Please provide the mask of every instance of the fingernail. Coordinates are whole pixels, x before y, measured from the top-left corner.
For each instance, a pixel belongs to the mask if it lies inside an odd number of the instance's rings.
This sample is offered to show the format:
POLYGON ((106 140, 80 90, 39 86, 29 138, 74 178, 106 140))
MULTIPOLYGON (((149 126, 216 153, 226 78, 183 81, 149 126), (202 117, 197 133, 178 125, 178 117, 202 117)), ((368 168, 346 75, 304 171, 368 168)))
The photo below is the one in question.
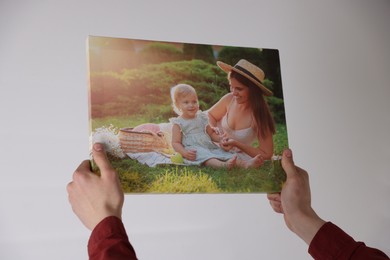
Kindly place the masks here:
POLYGON ((103 145, 99 143, 95 143, 93 146, 94 150, 99 152, 103 150, 103 145))
POLYGON ((292 151, 290 149, 286 149, 285 152, 284 151, 286 157, 288 158, 292 158, 292 151))

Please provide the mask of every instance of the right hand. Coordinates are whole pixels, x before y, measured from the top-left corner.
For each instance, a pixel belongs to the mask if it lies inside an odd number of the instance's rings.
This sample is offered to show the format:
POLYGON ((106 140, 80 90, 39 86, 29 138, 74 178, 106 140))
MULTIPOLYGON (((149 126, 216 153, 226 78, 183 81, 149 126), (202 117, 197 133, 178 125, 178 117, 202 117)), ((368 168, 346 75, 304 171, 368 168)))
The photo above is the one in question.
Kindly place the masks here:
POLYGON ((196 156, 197 152, 196 150, 186 150, 184 154, 182 156, 188 160, 190 161, 194 161, 196 160, 196 156))
POLYGON ((214 126, 210 126, 214 133, 218 135, 223 135, 224 134, 223 130, 218 127, 214 126))
POLYGON ((282 189, 281 193, 268 194, 267 196, 274 211, 278 213, 284 214, 284 219, 288 228, 299 236, 309 245, 312 239, 319 229, 325 222, 320 218, 318 216, 311 206, 311 198, 309 182, 309 177, 306 171, 294 165, 291 150, 288 149, 283 152, 282 161, 282 166, 286 173, 287 179, 282 189))
POLYGON ((221 138, 220 146, 226 151, 229 151, 234 147, 235 141, 234 139, 228 137, 228 136, 226 133, 222 135, 221 138))

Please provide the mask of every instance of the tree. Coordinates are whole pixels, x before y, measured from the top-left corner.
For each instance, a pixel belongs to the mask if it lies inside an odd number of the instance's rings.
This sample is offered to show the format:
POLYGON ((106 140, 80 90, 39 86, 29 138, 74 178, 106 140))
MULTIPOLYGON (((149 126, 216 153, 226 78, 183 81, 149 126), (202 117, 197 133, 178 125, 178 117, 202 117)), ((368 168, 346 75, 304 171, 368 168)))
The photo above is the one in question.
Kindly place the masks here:
POLYGON ((132 68, 136 65, 135 54, 135 50, 133 40, 127 39, 116 38, 100 37, 91 36, 88 38, 89 56, 89 63, 91 72, 100 72, 113 71, 118 72, 126 68, 132 68))
POLYGON ((215 59, 213 49, 211 45, 197 44, 184 43, 183 46, 183 51, 184 59, 188 60, 199 59, 211 64, 215 64, 215 59))
POLYGON ((144 47, 139 53, 138 55, 138 59, 141 65, 142 64, 156 64, 166 62, 177 61, 182 59, 183 55, 182 51, 175 47, 174 45, 166 43, 153 42, 144 47))
POLYGON ((280 62, 279 55, 279 51, 275 49, 263 49, 262 52, 263 58, 264 60, 263 65, 263 69, 267 78, 271 80, 273 83, 273 88, 274 96, 281 98, 283 98, 282 84, 281 75, 280 62))
POLYGON ((268 85, 272 86, 272 90, 275 97, 283 98, 281 78, 280 67, 279 54, 278 50, 274 49, 260 49, 254 48, 232 47, 223 47, 218 55, 218 60, 222 61, 233 66, 241 59, 245 59, 259 67, 264 71, 266 79, 268 80, 268 85))
POLYGON ((218 60, 224 62, 233 66, 235 64, 241 59, 245 59, 254 64, 260 67, 261 67, 262 61, 263 59, 262 54, 260 49, 254 48, 234 47, 226 46, 221 49, 218 55, 218 60))

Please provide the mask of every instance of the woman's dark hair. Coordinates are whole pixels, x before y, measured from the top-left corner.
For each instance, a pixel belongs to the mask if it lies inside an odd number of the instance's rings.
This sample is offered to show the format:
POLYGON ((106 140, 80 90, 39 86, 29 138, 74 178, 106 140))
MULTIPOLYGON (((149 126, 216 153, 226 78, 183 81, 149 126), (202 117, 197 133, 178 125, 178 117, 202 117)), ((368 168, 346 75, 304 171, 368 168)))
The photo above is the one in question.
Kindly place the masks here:
POLYGON ((253 116, 256 124, 256 128, 260 130, 260 135, 264 138, 270 133, 273 135, 276 131, 275 127, 275 123, 268 105, 264 98, 262 90, 255 84, 247 78, 238 73, 234 71, 231 71, 228 76, 229 81, 232 77, 249 88, 249 102, 253 112, 253 116))

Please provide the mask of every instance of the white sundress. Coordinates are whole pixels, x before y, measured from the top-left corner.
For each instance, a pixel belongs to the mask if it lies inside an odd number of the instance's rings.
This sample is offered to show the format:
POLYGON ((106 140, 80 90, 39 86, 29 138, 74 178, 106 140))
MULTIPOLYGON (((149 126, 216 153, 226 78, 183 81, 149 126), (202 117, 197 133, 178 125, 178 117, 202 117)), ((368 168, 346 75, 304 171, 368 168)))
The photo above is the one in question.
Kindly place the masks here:
POLYGON ((207 113, 199 111, 193 119, 185 119, 180 117, 176 118, 171 118, 170 121, 171 123, 176 124, 180 127, 182 134, 182 144, 186 150, 196 150, 197 152, 195 161, 184 159, 185 164, 194 165, 200 165, 211 158, 215 158, 224 161, 231 159, 235 154, 225 151, 211 140, 210 136, 206 133, 206 127, 208 124, 208 117, 207 113))

